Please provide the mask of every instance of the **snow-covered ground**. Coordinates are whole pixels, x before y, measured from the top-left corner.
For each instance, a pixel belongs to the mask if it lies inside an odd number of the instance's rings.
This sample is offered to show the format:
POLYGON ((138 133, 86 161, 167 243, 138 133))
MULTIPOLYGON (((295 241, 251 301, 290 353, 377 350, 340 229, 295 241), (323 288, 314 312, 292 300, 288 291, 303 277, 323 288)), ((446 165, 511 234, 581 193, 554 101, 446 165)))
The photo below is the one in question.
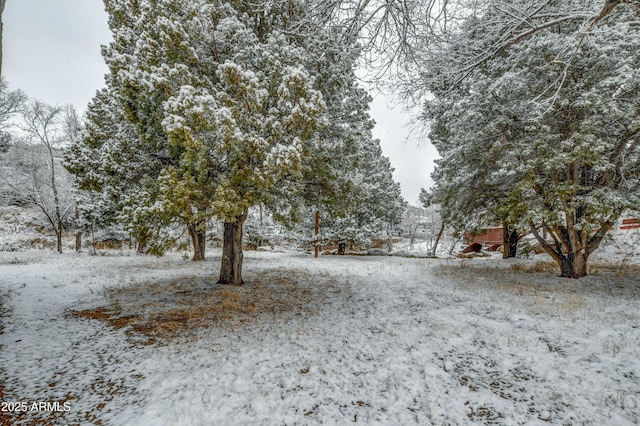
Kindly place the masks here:
POLYGON ((539 259, 503 261, 497 258, 465 260, 327 256, 316 259, 304 254, 248 252, 245 257, 245 287, 223 287, 214 285, 220 253, 213 250, 206 262, 194 263, 175 253, 159 259, 120 251, 103 256, 36 250, 21 252, 0 252, 0 289, 3 332, 0 336, 0 399, 4 401, 1 424, 207 425, 216 424, 456 424, 563 424, 623 425, 640 423, 640 278, 634 270, 602 272, 580 280, 564 280, 549 272, 521 272, 539 259))

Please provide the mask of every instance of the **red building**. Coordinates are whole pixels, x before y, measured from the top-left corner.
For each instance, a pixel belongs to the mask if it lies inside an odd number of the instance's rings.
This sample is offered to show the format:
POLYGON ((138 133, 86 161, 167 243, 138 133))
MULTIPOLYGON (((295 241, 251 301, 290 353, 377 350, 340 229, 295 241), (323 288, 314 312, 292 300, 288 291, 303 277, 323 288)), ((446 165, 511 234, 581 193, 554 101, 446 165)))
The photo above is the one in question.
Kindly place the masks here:
POLYGON ((503 227, 491 227, 489 228, 484 228, 482 233, 475 236, 471 236, 470 234, 465 234, 465 239, 467 244, 475 243, 479 243, 485 246, 490 246, 496 244, 503 244, 503 227))
MULTIPOLYGON (((489 227, 487 228, 483 228, 483 232, 475 236, 471 236, 470 234, 465 234, 465 239, 467 244, 475 243, 479 243, 485 246, 490 246, 496 244, 503 244, 503 227, 489 227)), ((623 231, 635 229, 640 229, 640 220, 637 218, 626 218, 624 219, 620 219, 612 230, 619 230, 623 231)))
POLYGON ((636 218, 630 218, 626 219, 621 219, 619 229, 622 230, 627 230, 636 229, 640 228, 640 221, 636 218))

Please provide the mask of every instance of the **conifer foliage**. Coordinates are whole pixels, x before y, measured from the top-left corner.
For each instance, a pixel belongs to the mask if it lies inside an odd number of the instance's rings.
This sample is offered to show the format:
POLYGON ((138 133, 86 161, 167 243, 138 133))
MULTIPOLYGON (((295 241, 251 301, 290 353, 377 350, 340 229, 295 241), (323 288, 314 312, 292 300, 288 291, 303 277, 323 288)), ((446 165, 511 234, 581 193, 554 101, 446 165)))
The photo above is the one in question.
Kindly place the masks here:
POLYGON ((335 154, 349 143, 348 128, 360 126, 350 114, 349 102, 360 102, 359 110, 366 111, 367 94, 354 89, 354 80, 347 85, 332 85, 334 59, 352 75, 355 61, 351 43, 341 48, 323 25, 301 31, 300 22, 307 17, 308 3, 295 1, 137 0, 105 0, 113 40, 102 52, 109 69, 105 88, 96 95, 89 107, 84 137, 67 152, 67 168, 77 176, 80 187, 96 194, 117 212, 114 217, 123 222, 141 246, 160 254, 172 241, 161 230, 174 223, 186 226, 194 249, 194 260, 203 260, 207 219, 216 218, 224 222, 224 241, 219 283, 242 285, 242 228, 250 207, 260 205, 270 208, 276 218, 298 220, 300 209, 310 202, 310 186, 326 188, 323 198, 335 200, 350 189, 347 179, 331 179, 340 175, 335 154), (323 149, 331 149, 331 161, 321 161, 323 149), (331 185, 342 188, 335 193, 327 189, 331 185))
MULTIPOLYGON (((640 156, 640 65, 637 49, 640 39, 640 32, 634 11, 627 7, 618 7, 602 20, 598 29, 580 38, 576 49, 576 24, 569 22, 539 31, 475 68, 462 83, 452 88, 436 77, 448 58, 432 63, 433 78, 430 82, 435 97, 425 104, 424 118, 432 122, 431 137, 442 156, 433 175, 435 183, 430 199, 443 205, 446 220, 498 220, 527 229, 533 234, 547 253, 558 263, 562 276, 576 278, 586 276, 588 258, 597 248, 613 224, 624 210, 640 208, 640 156)), ((466 22, 460 37, 467 37, 467 44, 451 46, 449 61, 470 46, 479 49, 494 43, 480 28, 503 19, 498 8, 466 22)), ((572 1, 565 7, 575 7, 572 1)))

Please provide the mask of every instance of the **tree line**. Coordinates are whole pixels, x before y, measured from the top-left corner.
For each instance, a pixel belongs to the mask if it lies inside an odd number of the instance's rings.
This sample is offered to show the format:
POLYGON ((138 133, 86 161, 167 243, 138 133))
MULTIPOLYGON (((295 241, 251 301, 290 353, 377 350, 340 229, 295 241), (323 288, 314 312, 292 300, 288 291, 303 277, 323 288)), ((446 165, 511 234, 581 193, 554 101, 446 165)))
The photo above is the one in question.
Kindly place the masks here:
MULTIPOLYGON (((139 250, 162 254, 175 240, 165 229, 178 223, 186 228, 191 239, 195 260, 204 260, 206 227, 212 217, 224 222, 222 263, 218 283, 242 284, 242 232, 249 208, 259 205, 280 221, 291 225, 310 215, 323 216, 337 239, 354 241, 400 219, 405 204, 400 195, 399 184, 393 181, 391 165, 371 133, 373 122, 368 114, 369 95, 357 84, 354 69, 360 51, 354 40, 346 41, 335 27, 317 25, 313 37, 297 35, 294 30, 307 15, 305 2, 271 3, 234 2, 126 1, 106 1, 113 41, 102 50, 110 71, 102 88, 90 103, 81 127, 68 126, 64 165, 74 176, 78 206, 84 217, 103 222, 118 221, 137 242, 139 250)), ((53 165, 53 152, 46 132, 34 133, 49 153, 53 165)), ((53 228, 61 231, 61 210, 56 207, 52 216, 53 228)), ((58 205, 55 182, 55 167, 49 167, 54 204, 58 205)), ((51 118, 61 111, 52 107, 51 118)))
MULTIPOLYGON (((19 90, 10 91, 4 79, 0 91, 0 125, 2 129, 0 156, 0 201, 5 204, 34 206, 41 213, 46 225, 55 234, 57 251, 63 252, 63 232, 73 231, 76 235, 76 251, 82 247, 82 233, 91 245, 100 244, 100 239, 128 240, 136 245, 138 252, 160 255, 167 249, 179 245, 183 233, 192 234, 184 212, 175 207, 167 212, 159 208, 156 212, 163 217, 148 216, 146 224, 142 218, 133 225, 149 228, 148 233, 136 234, 131 221, 131 210, 117 203, 119 194, 114 187, 80 188, 80 182, 68 169, 73 169, 73 150, 82 144, 83 138, 88 137, 86 118, 79 117, 73 106, 54 107, 28 97, 19 90), (185 232, 178 231, 184 225, 185 232)), ((343 188, 332 196, 327 194, 323 205, 315 198, 297 200, 299 219, 293 220, 273 207, 259 203, 256 207, 251 225, 251 245, 268 237, 256 219, 259 209, 261 225, 264 210, 264 222, 277 227, 277 233, 290 236, 283 239, 296 243, 308 244, 314 240, 311 220, 316 209, 322 209, 320 233, 315 238, 319 245, 331 241, 354 244, 365 242, 385 229, 391 223, 399 222, 405 204, 399 194, 399 186, 391 177, 392 169, 387 158, 381 155, 379 142, 367 134, 367 148, 359 150, 356 157, 362 162, 357 168, 350 162, 350 169, 330 171, 341 174, 343 188), (330 201, 341 209, 331 209, 330 201), (381 178, 383 185, 376 183, 381 178)), ((203 232, 200 240, 191 240, 195 261, 204 259, 205 236, 203 232)), ((136 164, 121 160, 121 170, 136 174, 136 164)), ((112 173, 113 164, 106 161, 102 164, 106 169, 93 169, 90 173, 112 173)), ((328 156, 315 160, 322 161, 328 168, 333 157, 323 151, 328 156)), ((184 203, 173 192, 166 202, 184 203)), ((298 182, 299 187, 317 195, 303 182, 298 182)), ((216 225, 210 237, 216 239, 219 231, 216 225)), ((205 224, 211 224, 216 216, 205 217, 205 224)), ((360 148, 353 145, 352 158, 360 148)), ((137 155, 144 156, 144 151, 137 151, 137 155)), ((346 139, 335 143, 347 143, 346 139)))
POLYGON ((425 205, 440 204, 445 222, 457 230, 477 228, 492 222, 504 223, 506 252, 512 253, 524 231, 533 233, 547 253, 558 262, 563 277, 586 276, 588 259, 624 209, 638 209, 638 71, 637 54, 640 3, 636 0, 506 1, 363 1, 355 0, 289 1, 194 1, 187 5, 173 0, 104 0, 114 41, 102 49, 109 70, 104 86, 89 105, 84 128, 73 141, 65 160, 95 217, 117 217, 142 246, 161 253, 169 244, 160 231, 169 224, 182 223, 191 237, 195 260, 203 258, 207 218, 218 218, 226 224, 220 283, 241 284, 242 228, 250 206, 264 207, 283 223, 295 223, 303 217, 329 217, 344 238, 355 238, 363 224, 396 220, 403 208, 389 165, 372 138, 367 95, 357 84, 353 69, 361 60, 375 66, 405 100, 423 105, 418 117, 441 156, 433 176, 434 186, 421 196, 425 205))

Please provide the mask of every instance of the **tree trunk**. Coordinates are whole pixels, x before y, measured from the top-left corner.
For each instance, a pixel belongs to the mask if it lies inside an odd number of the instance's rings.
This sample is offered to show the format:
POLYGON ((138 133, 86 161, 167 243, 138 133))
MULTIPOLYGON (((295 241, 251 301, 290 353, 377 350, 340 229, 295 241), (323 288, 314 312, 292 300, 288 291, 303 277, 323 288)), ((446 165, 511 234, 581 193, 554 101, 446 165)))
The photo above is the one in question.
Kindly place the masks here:
POLYGON ((559 262, 558 262, 561 269, 561 277, 572 278, 581 278, 587 276, 587 259, 588 259, 586 254, 576 254, 570 253, 561 258, 559 262))
POLYGON ((206 238, 206 226, 203 221, 199 221, 199 222, 187 224, 187 229, 189 234, 191 238, 192 244, 194 250, 193 261, 201 261, 205 260, 206 238))
POLYGON ((55 222, 54 231, 56 232, 57 240, 57 249, 59 253, 63 253, 62 244, 62 236, 63 228, 62 217, 60 209, 60 204, 57 185, 56 181, 55 164, 55 160, 51 144, 47 142, 45 145, 48 150, 50 158, 51 176, 50 174, 51 187, 53 194, 54 199, 55 215, 55 222))
POLYGON ((315 237, 314 248, 314 258, 318 258, 319 254, 319 247, 318 243, 319 243, 318 239, 319 227, 319 212, 320 211, 316 210, 315 215, 315 222, 314 233, 315 237))
POLYGON ((246 210, 242 216, 238 217, 235 222, 224 222, 223 250, 221 262, 220 276, 217 284, 241 285, 245 283, 242 278, 242 263, 243 259, 242 246, 242 230, 243 224, 247 217, 248 212, 246 210))
POLYGON ((61 220, 59 220, 57 224, 58 228, 56 232, 57 242, 57 250, 59 253, 63 253, 62 233, 63 225, 61 220))
POLYGON ((457 237, 452 244, 449 250, 448 251, 448 255, 452 255, 454 250, 456 246, 459 242, 461 238, 462 237, 457 237))
POLYGON ((80 215, 79 210, 77 205, 76 204, 75 211, 75 228, 76 226, 75 235, 75 251, 78 252, 81 250, 82 246, 82 233, 80 229, 80 215))
MULTIPOLYGON (((561 271, 561 277, 572 278, 579 278, 587 276, 588 269, 587 266, 588 257, 599 244, 611 225, 610 223, 604 223, 607 227, 601 233, 597 233, 591 240, 587 249, 582 248, 574 249, 575 244, 571 244, 572 238, 566 238, 564 242, 561 242, 559 237, 552 232, 550 233, 556 243, 552 245, 542 238, 532 221, 530 227, 532 233, 544 249, 556 262, 559 266, 561 271)), ((566 235, 573 231, 565 231, 566 235)))
POLYGON ((433 257, 434 258, 436 257, 436 253, 437 247, 442 236, 445 228, 445 223, 443 222, 437 235, 435 242, 429 255, 429 257, 433 257))
POLYGON ((346 242, 340 242, 338 243, 338 247, 337 254, 340 255, 345 255, 346 251, 346 242))
POLYGON ((136 250, 138 254, 145 254, 146 252, 148 241, 148 237, 145 235, 139 235, 137 238, 137 248, 136 250))
POLYGON ((517 253, 517 247, 520 237, 519 232, 509 228, 509 225, 503 224, 503 259, 511 258, 515 258, 517 253))
POLYGON ((97 254, 96 250, 95 231, 95 225, 93 221, 92 220, 91 229, 91 243, 93 250, 93 255, 95 255, 97 254))

